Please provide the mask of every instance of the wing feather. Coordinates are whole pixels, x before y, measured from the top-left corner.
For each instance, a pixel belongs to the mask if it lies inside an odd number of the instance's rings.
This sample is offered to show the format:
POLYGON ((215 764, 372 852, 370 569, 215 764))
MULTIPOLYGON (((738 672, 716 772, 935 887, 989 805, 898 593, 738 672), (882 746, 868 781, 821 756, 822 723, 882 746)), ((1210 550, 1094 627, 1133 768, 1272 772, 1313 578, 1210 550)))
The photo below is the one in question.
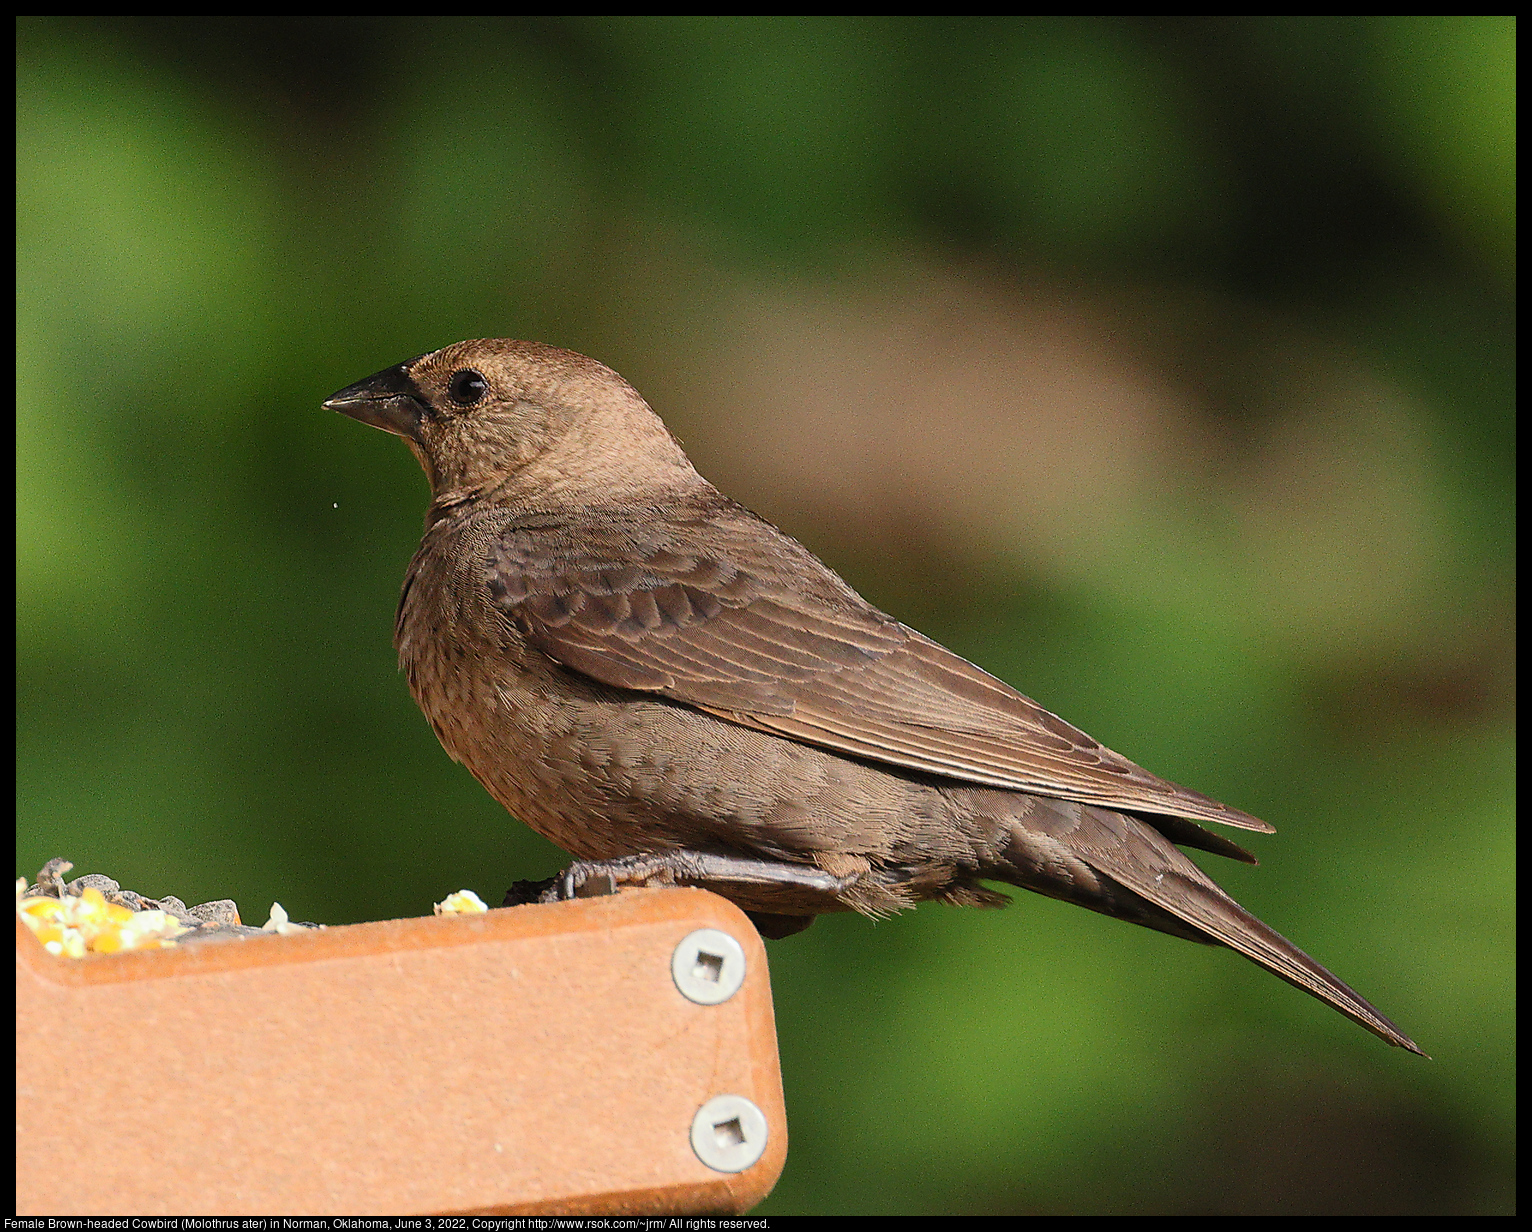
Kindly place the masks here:
MULTIPOLYGON (((697 510, 666 510, 643 522, 615 517, 573 532, 566 523, 514 523, 492 538, 485 560, 488 595, 535 646, 566 666, 611 686, 655 692, 745 726, 869 760, 984 785, 1270 833, 1269 824, 1146 772, 978 667, 871 606, 805 549, 747 511, 722 499, 697 510)), ((1222 853, 1249 859, 1240 848, 1199 831, 1222 853)))

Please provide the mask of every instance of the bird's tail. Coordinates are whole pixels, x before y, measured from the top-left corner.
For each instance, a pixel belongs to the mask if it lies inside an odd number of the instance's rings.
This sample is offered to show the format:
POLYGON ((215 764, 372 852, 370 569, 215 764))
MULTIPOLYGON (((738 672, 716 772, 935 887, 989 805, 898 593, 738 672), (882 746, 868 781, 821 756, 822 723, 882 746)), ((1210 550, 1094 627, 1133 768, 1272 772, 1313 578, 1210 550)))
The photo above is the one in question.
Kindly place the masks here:
POLYGON ((1228 946, 1284 980, 1323 1001, 1391 1044, 1426 1056, 1413 1041, 1354 990, 1237 903, 1149 822, 1111 809, 1053 800, 1036 800, 1037 810, 1013 823, 1008 875, 999 874, 1004 880, 1123 919, 1194 940, 1228 946))

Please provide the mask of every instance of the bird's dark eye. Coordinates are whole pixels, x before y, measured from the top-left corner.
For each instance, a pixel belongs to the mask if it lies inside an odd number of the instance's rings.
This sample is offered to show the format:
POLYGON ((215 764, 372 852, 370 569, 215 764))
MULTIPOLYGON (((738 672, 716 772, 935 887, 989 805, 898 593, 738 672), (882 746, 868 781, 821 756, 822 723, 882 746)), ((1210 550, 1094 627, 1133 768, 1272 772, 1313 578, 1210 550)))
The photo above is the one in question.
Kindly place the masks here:
POLYGON ((456 372, 451 379, 448 392, 452 400, 462 405, 471 405, 480 401, 488 390, 487 382, 479 372, 471 369, 466 369, 456 372))

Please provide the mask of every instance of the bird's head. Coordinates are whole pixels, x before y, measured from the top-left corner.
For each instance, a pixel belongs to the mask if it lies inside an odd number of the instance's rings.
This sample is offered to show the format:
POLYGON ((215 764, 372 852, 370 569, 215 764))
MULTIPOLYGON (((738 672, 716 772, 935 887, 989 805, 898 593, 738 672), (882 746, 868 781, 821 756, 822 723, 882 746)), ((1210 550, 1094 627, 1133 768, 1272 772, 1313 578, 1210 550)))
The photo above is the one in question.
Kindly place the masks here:
POLYGON ((523 505, 582 504, 694 487, 701 482, 675 438, 639 394, 613 370, 583 355, 538 343, 504 339, 462 341, 383 370, 334 394, 324 406, 403 437, 426 471, 436 505, 478 498, 523 505))

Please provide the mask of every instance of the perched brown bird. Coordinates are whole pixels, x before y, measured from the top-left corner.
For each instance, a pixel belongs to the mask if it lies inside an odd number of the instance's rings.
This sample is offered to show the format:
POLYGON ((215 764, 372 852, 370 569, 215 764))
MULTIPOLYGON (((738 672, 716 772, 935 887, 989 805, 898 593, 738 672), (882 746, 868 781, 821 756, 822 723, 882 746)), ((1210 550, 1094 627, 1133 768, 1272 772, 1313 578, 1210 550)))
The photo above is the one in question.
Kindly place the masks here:
POLYGON ((1228 897, 1176 844, 1255 863, 1251 854, 1196 822, 1270 833, 1269 824, 1145 772, 997 679, 872 606, 805 548, 707 483, 639 393, 601 363, 551 346, 512 340, 463 341, 380 372, 335 394, 324 406, 405 438, 433 489, 424 538, 406 574, 394 637, 412 692, 443 745, 505 808, 579 860, 540 895, 545 900, 621 884, 701 884, 737 902, 768 937, 791 934, 829 910, 882 915, 928 900, 987 906, 1008 901, 981 882, 1002 881, 1190 940, 1229 946, 1399 1047, 1421 1050, 1368 1002, 1228 897))

